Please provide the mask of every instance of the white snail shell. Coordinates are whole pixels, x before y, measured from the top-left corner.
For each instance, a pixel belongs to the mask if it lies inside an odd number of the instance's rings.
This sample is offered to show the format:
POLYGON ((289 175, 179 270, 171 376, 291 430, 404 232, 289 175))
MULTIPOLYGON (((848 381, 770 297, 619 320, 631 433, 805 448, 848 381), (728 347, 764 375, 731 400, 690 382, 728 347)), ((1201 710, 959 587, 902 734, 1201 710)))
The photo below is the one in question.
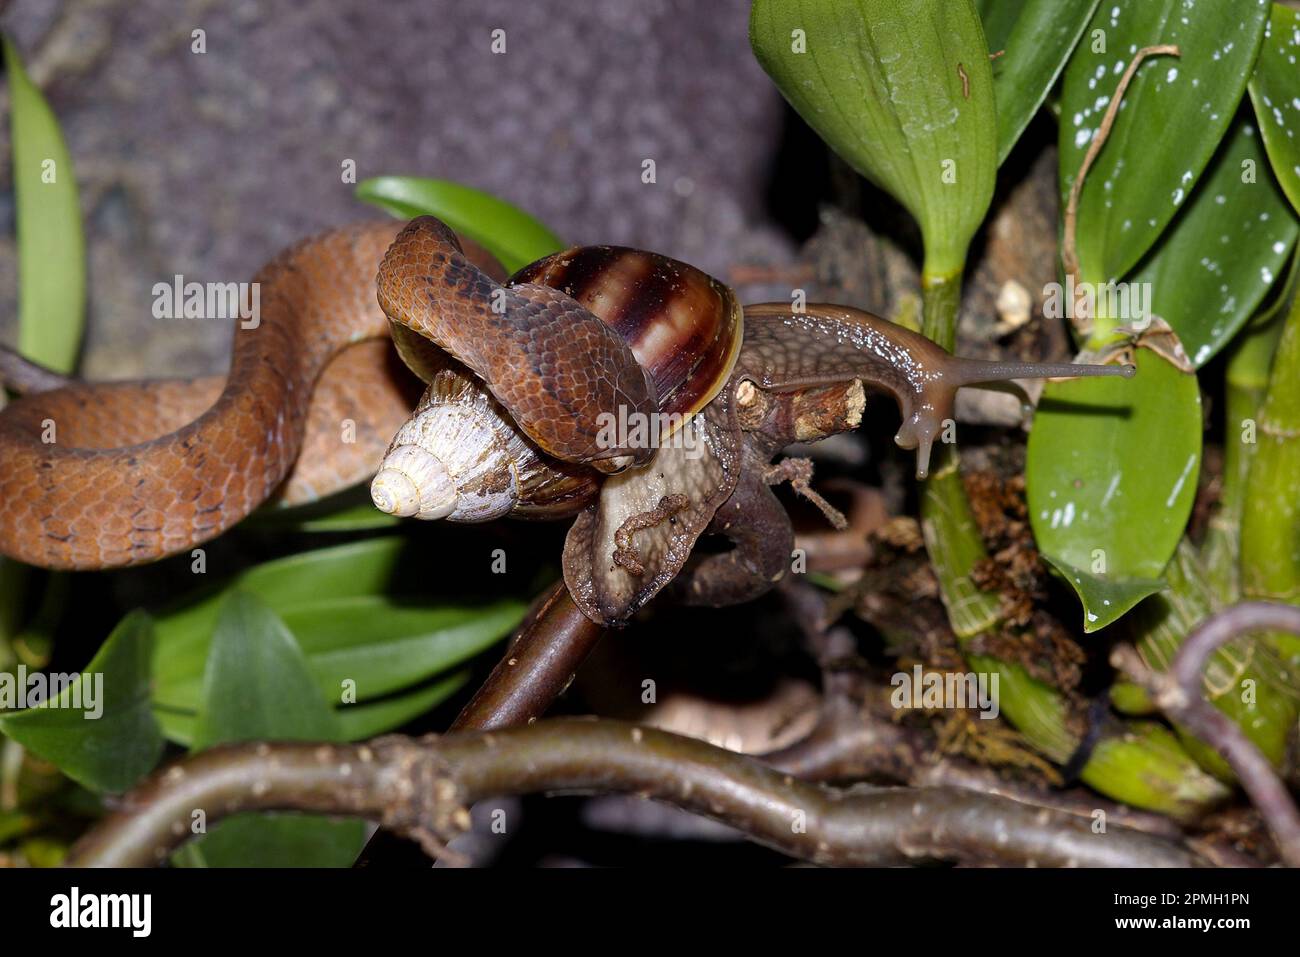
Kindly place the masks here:
POLYGON ((443 463, 432 453, 416 445, 400 445, 390 449, 371 485, 372 500, 380 511, 402 517, 417 517, 423 519, 435 519, 447 517, 455 510, 458 498, 456 487, 443 463))
POLYGON ((372 500, 381 511, 398 516, 466 522, 487 521, 509 513, 519 498, 518 475, 500 431, 505 425, 480 403, 465 403, 441 393, 432 384, 418 408, 397 433, 371 485, 372 500))

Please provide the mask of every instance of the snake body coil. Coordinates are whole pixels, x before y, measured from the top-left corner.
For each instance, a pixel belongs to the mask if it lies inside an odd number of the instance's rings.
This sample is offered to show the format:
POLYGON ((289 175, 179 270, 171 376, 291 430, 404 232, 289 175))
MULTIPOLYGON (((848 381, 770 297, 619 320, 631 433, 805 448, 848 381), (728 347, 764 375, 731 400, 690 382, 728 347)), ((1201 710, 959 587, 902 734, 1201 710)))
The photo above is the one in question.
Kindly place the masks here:
POLYGON ((0 412, 0 553, 49 568, 93 569, 138 564, 176 553, 219 535, 275 494, 289 504, 313 499, 368 478, 412 404, 409 376, 385 360, 388 321, 375 300, 375 269, 401 227, 394 222, 344 227, 296 244, 262 268, 253 280, 260 284, 260 322, 235 332, 231 366, 227 378, 72 385, 23 397, 0 412))

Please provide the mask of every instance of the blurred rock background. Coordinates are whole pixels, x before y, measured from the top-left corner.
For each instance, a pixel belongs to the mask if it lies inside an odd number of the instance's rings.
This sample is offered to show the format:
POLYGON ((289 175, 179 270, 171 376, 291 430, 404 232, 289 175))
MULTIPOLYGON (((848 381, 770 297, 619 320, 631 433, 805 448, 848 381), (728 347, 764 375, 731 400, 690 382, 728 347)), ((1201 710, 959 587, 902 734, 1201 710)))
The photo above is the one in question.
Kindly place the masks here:
MULTIPOLYGON (((769 184, 785 121, 781 99, 750 55, 746 33, 749 0, 280 0, 9 0, 0 11, 0 29, 11 35, 62 124, 80 182, 88 243, 91 305, 83 373, 91 379, 181 375, 224 369, 231 332, 222 323, 169 322, 164 336, 150 313, 152 285, 177 273, 198 281, 243 281, 281 247, 317 229, 383 214, 356 201, 341 177, 343 160, 355 159, 358 179, 389 172, 451 178, 495 193, 531 211, 570 242, 638 245, 682 258, 723 277, 734 263, 788 261, 797 245, 768 214, 769 184), (642 161, 656 160, 657 183, 641 183, 642 161), (191 53, 191 32, 205 30, 206 53, 191 53), (506 53, 492 53, 492 31, 505 30, 506 53)), ((14 342, 15 257, 7 122, 0 136, 0 339, 14 342)))

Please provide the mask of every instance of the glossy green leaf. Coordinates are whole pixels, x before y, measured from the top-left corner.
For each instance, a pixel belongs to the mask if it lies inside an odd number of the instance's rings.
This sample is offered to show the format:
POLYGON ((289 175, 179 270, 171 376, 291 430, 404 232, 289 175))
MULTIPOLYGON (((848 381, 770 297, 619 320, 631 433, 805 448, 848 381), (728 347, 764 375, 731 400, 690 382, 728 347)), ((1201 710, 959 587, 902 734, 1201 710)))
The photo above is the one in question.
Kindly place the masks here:
POLYGON ((301 553, 260 565, 187 597, 157 615, 154 666, 154 702, 166 736, 183 743, 189 740, 213 631, 224 596, 236 589, 259 597, 286 623, 304 652, 311 674, 348 726, 387 731, 417 714, 410 710, 424 700, 429 708, 456 689, 447 685, 441 692, 421 684, 488 648, 509 633, 521 618, 526 604, 512 598, 483 603, 449 602, 427 595, 427 573, 419 548, 400 536, 373 539, 301 553), (344 680, 351 682, 358 704, 343 705, 340 700, 344 680))
POLYGON ((359 699, 382 696, 454 666, 487 649, 512 631, 527 610, 524 602, 508 599, 481 606, 404 604, 387 596, 373 596, 365 598, 327 600, 284 610, 285 620, 304 646, 314 675, 322 686, 336 690, 343 680, 356 680, 359 699))
MULTIPOLYGON (((196 751, 221 743, 255 740, 340 741, 339 722, 322 695, 292 634, 270 609, 251 594, 234 592, 223 601, 206 669, 202 702, 194 734, 196 751)), ((362 848, 365 824, 360 820, 332 821, 317 817, 285 814, 239 815, 217 824, 180 859, 185 863, 212 866, 349 866, 362 848)))
POLYGON ((999 165, 1004 161, 1046 97, 1069 58, 1100 0, 981 0, 977 2, 990 51, 1003 53, 992 64, 997 115, 999 165))
POLYGON ((1107 0, 1099 6, 1065 72, 1059 135, 1061 195, 1064 201, 1126 67, 1140 48, 1163 44, 1178 45, 1181 57, 1157 56, 1144 61, 1128 89, 1111 133, 1084 184, 1078 212, 1077 241, 1081 280, 1098 284, 1124 276, 1146 253, 1185 202, 1234 117, 1261 42, 1268 13, 1268 0, 1235 0, 1231 2, 1152 2, 1148 0, 1107 0))
POLYGON ((974 0, 974 6, 979 16, 990 53, 1006 49, 1011 34, 1032 0, 974 0))
POLYGON ((1060 559, 1044 554, 1044 558, 1060 576, 1070 584, 1080 596, 1084 606, 1085 617, 1084 630, 1090 632, 1107 626, 1132 609, 1143 599, 1160 591, 1167 586, 1162 578, 1127 577, 1118 579, 1105 575, 1095 575, 1078 567, 1072 566, 1060 559))
POLYGON ((223 599, 208 658, 194 748, 205 749, 219 743, 246 741, 269 737, 284 740, 337 740, 337 723, 321 692, 293 635, 271 609, 251 594, 235 591, 223 599))
MULTIPOLYGON (((439 706, 467 685, 472 673, 469 668, 434 679, 411 690, 368 702, 362 702, 335 709, 342 739, 348 741, 364 740, 381 733, 392 731, 439 706)), ((187 747, 194 741, 196 714, 186 711, 175 711, 159 708, 154 712, 165 737, 169 740, 187 747)))
POLYGON ((30 359, 60 372, 70 372, 76 364, 84 326, 86 291, 85 250, 75 171, 56 118, 39 90, 32 83, 11 40, 2 38, 8 84, 18 248, 19 350, 30 359))
POLYGON ((152 768, 162 753, 163 739, 150 707, 149 668, 153 636, 148 616, 137 611, 123 619, 74 683, 55 699, 40 706, 0 716, 0 731, 60 768, 66 775, 90 789, 102 792, 118 792, 127 789, 152 768))
POLYGON ((381 176, 362 181, 356 188, 357 197, 382 208, 399 218, 408 219, 427 214, 437 216, 457 232, 479 243, 493 253, 510 272, 563 248, 565 244, 544 225, 520 209, 490 194, 447 180, 402 176, 381 176))
POLYGON ((1197 381, 1153 353, 1138 349, 1135 378, 1088 378, 1049 382, 1042 393, 1028 444, 1026 475, 1028 512, 1039 548, 1078 593, 1083 603, 1085 631, 1094 631, 1116 620, 1139 600, 1156 589, 1163 570, 1182 535, 1195 496, 1201 449, 1202 417, 1197 381))
MULTIPOLYGON (((275 609, 295 637, 320 688, 338 708, 345 681, 360 702, 377 698, 408 687, 464 662, 499 641, 518 624, 526 607, 522 601, 505 600, 483 605, 429 605, 382 594, 341 598, 324 597, 304 603, 283 605, 275 609)), ((164 708, 187 710, 194 708, 203 674, 172 669, 156 684, 155 701, 164 708)))
POLYGON ((1266 38, 1260 52, 1249 88, 1272 168, 1293 207, 1300 212, 1300 11, 1273 2, 1266 38))
POLYGON ((363 702, 345 707, 337 711, 344 739, 351 741, 364 739, 399 728, 408 722, 431 711, 466 686, 471 676, 471 669, 465 669, 436 679, 411 691, 370 702, 363 702))
POLYGON ((366 540, 299 553, 250 568, 229 581, 219 582, 181 599, 157 613, 154 676, 161 688, 202 673, 222 597, 227 589, 236 588, 259 597, 277 611, 310 602, 322 595, 345 598, 382 592, 389 588, 407 562, 415 561, 415 553, 403 538, 394 536, 366 540))
POLYGON ((1178 336, 1188 357, 1198 368, 1219 352, 1256 310, 1287 265, 1300 225, 1269 171, 1256 127, 1244 116, 1236 122, 1187 203, 1152 252, 1129 278, 1130 283, 1149 283, 1152 311, 1169 323, 1178 336))
POLYGON ((751 9, 750 38, 756 58, 794 108, 836 153, 905 206, 918 221, 925 241, 927 275, 953 277, 961 272, 970 239, 984 218, 992 196, 997 165, 997 133, 991 69, 981 24, 970 0, 755 0, 751 9))

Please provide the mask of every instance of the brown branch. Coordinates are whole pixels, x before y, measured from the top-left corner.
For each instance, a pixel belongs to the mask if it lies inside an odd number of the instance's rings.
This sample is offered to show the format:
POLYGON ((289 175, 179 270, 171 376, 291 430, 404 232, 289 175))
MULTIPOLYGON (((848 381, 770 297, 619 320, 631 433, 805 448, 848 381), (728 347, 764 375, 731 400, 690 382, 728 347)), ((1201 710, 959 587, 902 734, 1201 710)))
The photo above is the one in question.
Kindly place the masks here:
POLYGON ((68 862, 74 866, 140 866, 158 863, 189 837, 192 812, 202 808, 209 825, 235 812, 285 810, 366 817, 417 840, 432 854, 468 825, 467 804, 485 797, 555 791, 638 794, 720 821, 783 853, 819 864, 861 866, 928 860, 1055 866, 1192 866, 1204 861, 1166 839, 1116 826, 1098 835, 1079 817, 955 788, 835 790, 798 781, 748 758, 690 738, 607 720, 561 719, 511 729, 415 739, 393 736, 358 745, 245 743, 202 752, 153 775, 75 846, 68 862))
MULTIPOLYGON (((585 617, 573 602, 563 581, 559 581, 536 601, 492 672, 453 722, 451 731, 490 730, 526 723, 541 717, 567 688, 579 668, 606 630, 585 617)), ((357 863, 364 867, 383 856, 411 856, 415 855, 385 830, 372 835, 357 863)), ((452 848, 461 863, 472 863, 476 851, 463 840, 452 848)), ((444 855, 444 861, 450 863, 451 855, 444 855)))
POLYGON ((1265 820, 1277 844, 1281 859, 1292 867, 1300 866, 1300 815, 1286 787, 1263 754, 1244 733, 1241 728, 1203 697, 1203 670, 1210 655, 1221 646, 1248 633, 1262 631, 1283 631, 1300 635, 1300 607, 1260 601, 1247 601, 1231 606, 1205 619, 1182 643, 1167 673, 1150 670, 1132 646, 1118 646, 1112 653, 1112 663, 1148 690, 1155 703, 1167 716, 1216 749, 1230 765, 1265 820))
POLYGON ((455 720, 451 730, 488 730, 526 723, 542 716, 566 688, 605 630, 582 614, 570 597, 564 582, 560 581, 544 595, 516 634, 502 659, 455 720))

